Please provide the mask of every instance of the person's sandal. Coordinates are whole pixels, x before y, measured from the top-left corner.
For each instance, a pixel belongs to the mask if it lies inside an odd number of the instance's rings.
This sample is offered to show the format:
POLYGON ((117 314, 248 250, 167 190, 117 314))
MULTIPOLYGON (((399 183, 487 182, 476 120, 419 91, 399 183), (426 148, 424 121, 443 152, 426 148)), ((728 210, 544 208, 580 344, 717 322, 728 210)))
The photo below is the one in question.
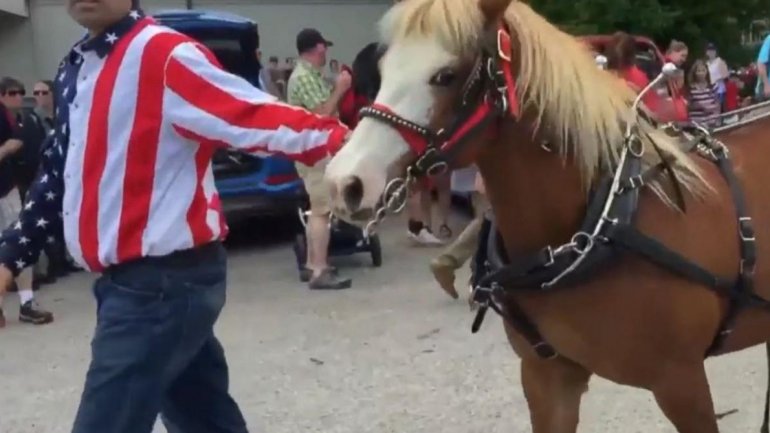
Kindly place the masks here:
MULTIPOLYGON (((300 269, 299 273, 301 282, 305 283, 309 282, 313 275, 313 271, 308 268, 304 267, 300 269)), ((329 266, 328 269, 329 269, 336 275, 338 274, 338 270, 337 268, 333 266, 329 266)))
POLYGON ((335 271, 329 268, 323 270, 319 276, 309 281, 309 288, 312 290, 338 290, 347 289, 352 286, 352 279, 339 277, 335 271))

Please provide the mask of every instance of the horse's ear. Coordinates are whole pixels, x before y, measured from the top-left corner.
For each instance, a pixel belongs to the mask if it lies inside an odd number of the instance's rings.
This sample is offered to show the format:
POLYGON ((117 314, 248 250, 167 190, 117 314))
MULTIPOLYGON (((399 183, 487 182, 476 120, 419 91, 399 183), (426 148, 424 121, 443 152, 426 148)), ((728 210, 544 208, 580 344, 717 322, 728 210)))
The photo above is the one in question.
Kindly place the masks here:
POLYGON ((479 0, 479 6, 481 10, 488 22, 496 22, 502 17, 509 6, 513 0, 479 0))

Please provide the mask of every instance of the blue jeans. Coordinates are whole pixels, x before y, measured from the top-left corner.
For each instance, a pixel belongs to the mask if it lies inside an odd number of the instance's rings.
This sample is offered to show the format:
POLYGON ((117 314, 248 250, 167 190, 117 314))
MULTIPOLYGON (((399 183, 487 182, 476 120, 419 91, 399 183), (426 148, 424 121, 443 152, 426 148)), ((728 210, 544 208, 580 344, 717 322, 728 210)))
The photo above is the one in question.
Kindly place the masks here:
POLYGON ((214 243, 197 249, 179 252, 160 258, 145 258, 109 269, 94 283, 94 293, 97 300, 97 324, 92 343, 92 358, 72 433, 150 433, 159 412, 169 433, 247 433, 246 424, 237 405, 228 392, 228 368, 222 347, 213 332, 213 327, 224 305, 226 296, 226 253, 220 243, 214 243))

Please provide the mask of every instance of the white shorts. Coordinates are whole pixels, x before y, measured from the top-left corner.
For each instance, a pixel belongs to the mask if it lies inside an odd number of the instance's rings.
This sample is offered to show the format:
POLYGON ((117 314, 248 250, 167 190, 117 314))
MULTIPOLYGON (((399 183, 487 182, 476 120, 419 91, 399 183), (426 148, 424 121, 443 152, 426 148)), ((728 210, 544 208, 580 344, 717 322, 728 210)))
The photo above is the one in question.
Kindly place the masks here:
POLYGON ((19 192, 16 188, 8 193, 5 197, 0 198, 0 230, 4 230, 17 221, 22 208, 22 205, 19 192))

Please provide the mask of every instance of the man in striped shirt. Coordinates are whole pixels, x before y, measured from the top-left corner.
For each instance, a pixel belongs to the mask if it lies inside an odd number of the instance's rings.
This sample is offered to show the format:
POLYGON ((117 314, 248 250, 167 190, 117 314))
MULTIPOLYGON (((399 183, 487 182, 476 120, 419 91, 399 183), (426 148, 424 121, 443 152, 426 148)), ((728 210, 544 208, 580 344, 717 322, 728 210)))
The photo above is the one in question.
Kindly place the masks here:
POLYGON ((102 275, 93 286, 98 308, 91 362, 72 433, 149 433, 160 412, 169 432, 205 432, 242 433, 248 431, 240 411, 228 392, 228 368, 222 348, 212 329, 225 302, 226 254, 220 242, 228 232, 212 175, 211 156, 216 149, 227 146, 257 155, 282 154, 312 166, 342 144, 349 131, 336 120, 286 105, 222 70, 209 50, 185 36, 155 24, 129 0, 68 0, 70 15, 90 32, 62 61, 56 79, 56 125, 44 146, 42 166, 17 223, 0 235, 0 290, 5 290, 20 271, 31 264, 45 242, 58 234, 61 224, 69 252, 79 264, 102 275))

